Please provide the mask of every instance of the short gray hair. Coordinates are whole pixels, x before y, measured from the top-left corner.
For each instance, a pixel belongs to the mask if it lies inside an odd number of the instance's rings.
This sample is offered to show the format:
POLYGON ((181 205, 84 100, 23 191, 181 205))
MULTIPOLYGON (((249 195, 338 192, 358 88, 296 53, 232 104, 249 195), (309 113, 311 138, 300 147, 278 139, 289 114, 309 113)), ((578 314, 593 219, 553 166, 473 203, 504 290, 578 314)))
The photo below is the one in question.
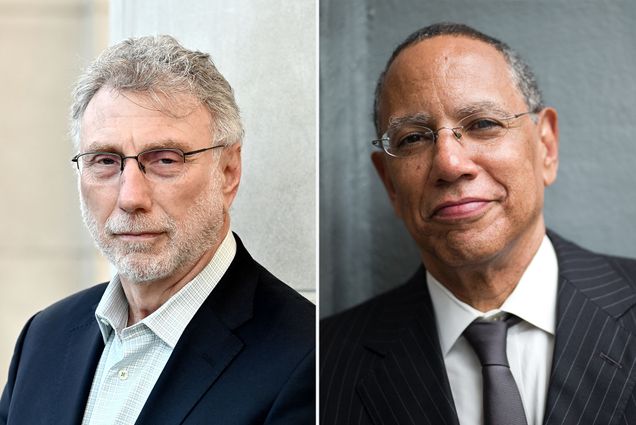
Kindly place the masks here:
POLYGON ((163 97, 171 100, 180 95, 190 95, 199 100, 210 113, 214 127, 214 141, 224 140, 226 144, 241 143, 244 134, 238 107, 235 101, 232 88, 215 66, 208 54, 184 48, 175 38, 167 35, 160 35, 127 39, 107 49, 88 67, 78 80, 73 90, 70 123, 71 137, 78 148, 82 117, 91 99, 101 88, 106 87, 119 91, 129 91, 147 94, 161 106, 163 97))
POLYGON ((492 46, 502 54, 508 65, 513 81, 522 95, 530 111, 537 112, 544 108, 544 104, 542 94, 539 88, 534 74, 528 64, 522 59, 520 55, 505 43, 464 24, 443 22, 430 25, 414 32, 395 48, 377 82, 375 93, 373 111, 373 118, 376 132, 380 137, 379 110, 379 102, 385 82, 386 73, 397 56, 406 48, 426 39, 444 35, 455 36, 461 36, 484 42, 492 46))

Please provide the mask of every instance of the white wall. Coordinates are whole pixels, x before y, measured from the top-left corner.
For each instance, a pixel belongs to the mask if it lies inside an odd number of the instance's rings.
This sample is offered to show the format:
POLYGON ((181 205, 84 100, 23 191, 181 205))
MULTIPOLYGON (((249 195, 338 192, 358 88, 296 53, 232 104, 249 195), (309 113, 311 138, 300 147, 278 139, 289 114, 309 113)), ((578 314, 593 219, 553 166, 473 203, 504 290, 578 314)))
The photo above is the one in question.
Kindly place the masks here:
POLYGON ((110 0, 110 43, 132 36, 166 33, 175 37, 186 47, 210 53, 216 65, 234 89, 244 122, 246 134, 243 150, 243 179, 231 214, 233 230, 237 232, 254 258, 279 277, 311 299, 315 301, 316 208, 316 0, 287 1, 279 0, 195 0, 185 2, 181 0, 110 0))
POLYGON ((108 6, 107 0, 0 0, 0 79, 3 91, 0 97, 0 137, 3 165, 0 169, 0 294, 0 385, 4 384, 13 348, 19 332, 30 316, 63 297, 108 278, 108 270, 104 261, 96 252, 80 218, 75 175, 70 159, 74 154, 68 135, 67 120, 71 87, 82 67, 106 46, 108 6))

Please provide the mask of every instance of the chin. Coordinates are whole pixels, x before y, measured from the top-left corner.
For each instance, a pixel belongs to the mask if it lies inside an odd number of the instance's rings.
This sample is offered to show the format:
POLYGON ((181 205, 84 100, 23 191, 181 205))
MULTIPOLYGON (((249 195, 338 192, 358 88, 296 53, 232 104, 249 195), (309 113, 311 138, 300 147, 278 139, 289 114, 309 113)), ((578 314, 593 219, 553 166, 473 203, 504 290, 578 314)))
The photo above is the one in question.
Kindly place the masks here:
POLYGON ((163 258, 157 255, 134 253, 136 254, 129 254, 125 256, 111 259, 119 275, 124 276, 127 280, 138 283, 145 283, 162 279, 174 274, 175 268, 173 262, 168 258, 163 258))
POLYGON ((505 232, 490 227, 485 229, 447 229, 424 238, 419 238, 419 245, 425 261, 427 257, 452 267, 466 267, 477 266, 490 262, 506 249, 505 232))

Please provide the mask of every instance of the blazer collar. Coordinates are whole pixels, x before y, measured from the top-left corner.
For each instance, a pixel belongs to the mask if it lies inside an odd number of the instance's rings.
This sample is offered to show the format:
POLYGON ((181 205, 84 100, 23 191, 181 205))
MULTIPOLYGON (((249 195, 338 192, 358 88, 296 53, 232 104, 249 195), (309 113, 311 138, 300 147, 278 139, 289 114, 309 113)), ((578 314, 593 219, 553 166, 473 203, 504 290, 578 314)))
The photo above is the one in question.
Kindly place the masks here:
POLYGON ((427 288, 424 268, 420 268, 407 284, 390 293, 377 314, 377 319, 363 339, 365 348, 373 353, 376 360, 359 381, 356 390, 374 423, 391 424, 428 423, 458 425, 458 421, 442 355, 439 348, 439 342, 431 300, 427 288))
MULTIPOLYGON (((66 352, 62 360, 59 387, 51 390, 64 391, 63 395, 53 398, 57 405, 49 411, 57 412, 56 423, 73 424, 81 424, 96 369, 104 347, 104 342, 95 318, 95 311, 99 298, 93 302, 89 302, 80 307, 76 312, 79 320, 75 322, 71 320, 70 322, 75 324, 68 333, 68 339, 65 344, 66 352)), ((102 290, 94 292, 100 297, 107 284, 103 284, 102 290)))
MULTIPOLYGON (((618 423, 636 382, 636 336, 621 325, 621 317, 636 304, 636 287, 629 277, 619 272, 610 259, 585 250, 547 231, 556 251, 559 265, 559 287, 555 346, 544 420, 545 425, 572 423, 600 423, 610 425, 618 423)), ((421 268, 407 284, 392 293, 377 314, 377 319, 363 338, 365 348, 375 355, 376 360, 357 385, 357 392, 374 422, 387 424, 420 423, 458 424, 457 417, 439 343, 431 301, 425 283, 425 270, 421 268)))
POLYGON ((621 325, 621 316, 636 304, 636 293, 634 285, 627 282, 629 278, 618 271, 609 258, 592 253, 562 239, 553 232, 548 232, 556 250, 559 264, 559 287, 557 313, 557 325, 551 375, 544 419, 544 425, 571 423, 600 423, 608 425, 618 423, 636 382, 636 336, 621 325))
POLYGON ((194 317, 182 335, 139 416, 136 425, 165 423, 168 417, 170 423, 180 424, 202 396, 214 383, 243 348, 244 343, 232 332, 252 317, 255 292, 258 279, 259 269, 236 234, 237 250, 236 255, 228 270, 194 317))
POLYGON ((557 253, 560 277, 571 284, 580 291, 592 302, 612 317, 617 319, 636 304, 636 285, 630 276, 619 272, 615 266, 613 260, 609 257, 590 252, 562 238, 554 232, 548 231, 548 235, 553 243, 557 253))

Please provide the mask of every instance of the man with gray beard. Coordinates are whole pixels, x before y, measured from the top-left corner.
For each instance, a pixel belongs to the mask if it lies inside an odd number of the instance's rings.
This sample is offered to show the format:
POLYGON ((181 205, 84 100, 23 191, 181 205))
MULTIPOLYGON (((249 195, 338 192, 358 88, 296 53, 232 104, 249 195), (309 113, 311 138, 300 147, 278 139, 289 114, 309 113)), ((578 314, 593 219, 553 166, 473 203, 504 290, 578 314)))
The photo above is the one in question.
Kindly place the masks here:
POLYGON ((0 405, 0 424, 308 424, 314 422, 314 306, 255 262, 230 228, 229 209, 238 190, 241 173, 241 145, 243 130, 232 90, 206 54, 186 49, 168 35, 126 40, 106 50, 80 77, 73 94, 71 128, 78 153, 72 160, 77 166, 82 216, 96 244, 118 271, 112 280, 64 299, 32 317, 19 337, 0 405))

